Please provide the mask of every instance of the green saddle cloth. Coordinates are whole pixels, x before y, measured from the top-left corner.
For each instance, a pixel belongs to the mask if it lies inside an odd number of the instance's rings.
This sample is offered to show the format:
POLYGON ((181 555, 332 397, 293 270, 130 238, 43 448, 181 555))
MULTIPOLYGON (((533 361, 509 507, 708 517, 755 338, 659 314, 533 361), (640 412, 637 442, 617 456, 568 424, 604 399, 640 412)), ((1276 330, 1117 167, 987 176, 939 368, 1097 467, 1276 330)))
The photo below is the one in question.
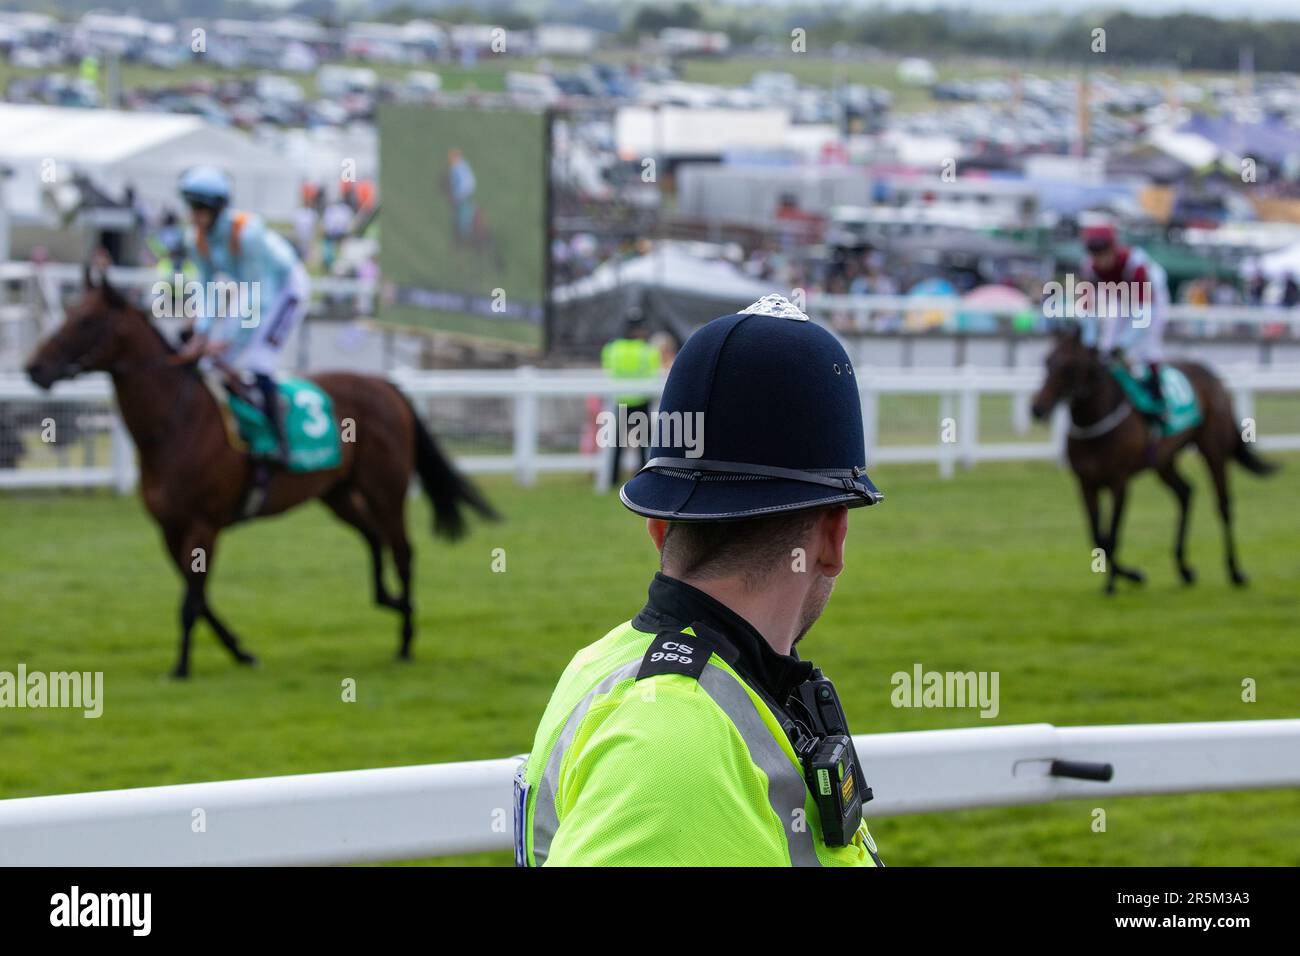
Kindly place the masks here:
MULTIPOLYGON (((342 458, 340 438, 329 395, 314 383, 303 379, 288 379, 278 383, 289 454, 287 468, 290 472, 302 473, 338 467, 342 458)), ((277 443, 268 420, 261 409, 236 395, 229 395, 228 400, 242 440, 252 456, 274 456, 278 454, 277 443)))
POLYGON ((1110 368, 1111 373, 1121 386, 1129 402, 1142 415, 1159 422, 1163 436, 1170 436, 1196 426, 1202 421, 1202 413, 1196 393, 1186 375, 1180 369, 1168 364, 1161 364, 1161 394, 1164 402, 1157 402, 1147 386, 1149 370, 1140 378, 1134 376, 1125 363, 1115 363, 1110 368))

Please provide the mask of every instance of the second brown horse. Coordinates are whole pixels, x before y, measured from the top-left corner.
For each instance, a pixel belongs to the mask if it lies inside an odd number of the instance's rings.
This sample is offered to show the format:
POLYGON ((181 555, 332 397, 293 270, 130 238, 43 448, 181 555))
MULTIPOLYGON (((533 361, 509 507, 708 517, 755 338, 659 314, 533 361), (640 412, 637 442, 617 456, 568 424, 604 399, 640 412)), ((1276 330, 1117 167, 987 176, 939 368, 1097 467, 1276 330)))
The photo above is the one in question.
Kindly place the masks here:
POLYGON ((1047 359, 1047 374, 1043 385, 1032 401, 1033 416, 1043 420, 1057 403, 1064 401, 1069 407, 1071 422, 1066 455, 1079 483, 1094 547, 1103 551, 1106 561, 1106 593, 1114 593, 1117 577, 1143 584, 1143 573, 1117 561, 1118 540, 1130 479, 1151 466, 1178 501, 1179 514, 1173 554, 1182 580, 1190 585, 1196 577, 1187 561, 1185 548, 1192 488, 1177 468, 1177 455, 1193 444, 1204 459, 1213 483, 1223 528, 1226 565, 1231 582, 1239 587, 1248 581, 1239 564, 1234 540, 1232 506, 1228 478, 1228 464, 1234 461, 1255 475, 1266 476, 1277 468, 1258 457, 1244 439, 1233 414, 1230 398, 1221 381, 1202 365, 1191 361, 1173 363, 1185 374, 1198 399, 1203 419, 1197 426, 1153 442, 1149 424, 1131 406, 1097 350, 1083 343, 1077 326, 1059 336, 1047 359), (1099 497, 1103 490, 1110 492, 1111 506, 1108 527, 1103 526, 1099 497))

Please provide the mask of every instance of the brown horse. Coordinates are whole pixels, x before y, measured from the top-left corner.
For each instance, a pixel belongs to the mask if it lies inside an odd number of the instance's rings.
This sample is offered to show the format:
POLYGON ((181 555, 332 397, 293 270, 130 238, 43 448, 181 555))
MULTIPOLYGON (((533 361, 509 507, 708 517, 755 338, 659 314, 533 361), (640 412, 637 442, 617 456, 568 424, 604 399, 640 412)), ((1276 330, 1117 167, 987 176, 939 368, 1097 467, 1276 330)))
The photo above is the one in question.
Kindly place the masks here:
MULTIPOLYGON (((192 629, 198 618, 206 619, 223 645, 242 665, 258 663, 210 606, 204 594, 219 532, 239 520, 253 468, 247 455, 231 446, 218 404, 193 365, 178 364, 174 350, 143 313, 104 280, 96 285, 88 270, 84 295, 68 310, 65 323, 37 348, 25 369, 33 382, 43 388, 86 371, 107 371, 111 376, 120 412, 139 452, 141 494, 148 510, 160 526, 170 556, 184 579, 179 657, 173 675, 182 678, 189 674, 192 629)), ((336 422, 353 422, 354 440, 342 443, 342 462, 334 469, 302 474, 280 472, 273 475, 257 518, 280 513, 318 497, 343 521, 358 530, 368 544, 372 561, 374 600, 401 615, 399 658, 409 660, 414 632, 411 589, 412 551, 406 535, 405 505, 412 472, 417 473, 433 505, 435 534, 454 539, 464 531, 461 503, 490 519, 498 516, 484 498, 445 458, 405 397, 391 384, 377 377, 329 372, 311 377, 331 398, 336 422), (401 586, 396 597, 385 586, 384 550, 390 553, 401 586)))
POLYGON ((1117 576, 1141 584, 1145 579, 1140 571, 1117 562, 1118 536, 1130 479, 1150 466, 1178 500, 1179 514, 1174 553, 1178 570, 1185 584, 1195 581, 1195 573, 1185 560, 1185 544, 1192 488, 1175 467, 1178 453, 1194 443, 1204 458, 1215 488, 1224 534, 1227 569, 1233 585, 1243 586, 1248 580, 1239 567, 1234 543, 1227 467, 1230 457, 1255 475, 1268 475, 1278 467, 1257 457, 1239 432, 1228 393, 1218 378, 1202 365, 1194 362, 1172 362, 1186 375, 1199 400, 1203 416, 1200 425, 1154 442, 1147 422, 1132 407, 1096 349, 1082 343, 1078 326, 1059 337, 1047 360, 1047 377, 1032 402, 1032 414, 1042 421, 1061 400, 1068 403, 1071 422, 1066 454, 1080 486, 1094 546, 1104 552, 1107 570, 1106 594, 1114 593, 1117 576), (1103 531, 1099 500, 1102 489, 1110 491, 1112 505, 1108 529, 1103 531))

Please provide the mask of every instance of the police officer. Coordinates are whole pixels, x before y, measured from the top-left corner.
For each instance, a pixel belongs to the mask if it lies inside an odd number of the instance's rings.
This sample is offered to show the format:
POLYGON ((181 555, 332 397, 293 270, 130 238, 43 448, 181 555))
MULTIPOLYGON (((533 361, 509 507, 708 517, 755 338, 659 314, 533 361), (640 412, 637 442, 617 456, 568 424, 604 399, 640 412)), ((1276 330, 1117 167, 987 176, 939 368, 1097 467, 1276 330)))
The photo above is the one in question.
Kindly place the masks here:
MULTIPOLYGON (((633 308, 625 318, 621 337, 610 341, 602 348, 602 366, 611 377, 630 379, 648 379, 660 374, 661 351, 649 342, 647 323, 641 310, 633 308)), ((649 414, 650 399, 643 395, 619 395, 615 403, 626 407, 627 421, 636 413, 649 414)), ((610 450, 609 467, 610 487, 616 486, 619 479, 620 463, 625 437, 620 432, 610 450)), ((639 450, 643 467, 648 458, 646 446, 640 445, 639 450)), ((619 421, 624 418, 615 411, 619 421)))
POLYGON ((860 807, 870 796, 832 685, 794 649, 823 611, 843 566, 848 509, 877 503, 882 497, 867 475, 856 371, 837 340, 780 296, 768 296, 742 312, 709 322, 688 340, 671 368, 658 414, 702 417, 703 444, 685 449, 666 444, 677 431, 662 427, 650 461, 620 492, 624 506, 643 517, 662 561, 642 610, 572 658, 542 718, 530 756, 515 778, 516 858, 520 865, 879 865, 860 807))

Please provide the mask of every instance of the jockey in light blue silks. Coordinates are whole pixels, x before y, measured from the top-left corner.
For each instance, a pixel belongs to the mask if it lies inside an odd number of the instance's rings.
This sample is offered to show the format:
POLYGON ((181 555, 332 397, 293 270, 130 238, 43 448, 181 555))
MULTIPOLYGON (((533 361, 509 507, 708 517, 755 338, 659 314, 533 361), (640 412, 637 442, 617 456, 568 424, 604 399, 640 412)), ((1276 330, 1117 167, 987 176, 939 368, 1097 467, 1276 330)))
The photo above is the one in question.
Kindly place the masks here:
POLYGON ((1084 343, 1097 346, 1104 356, 1123 356, 1135 378, 1144 381, 1159 407, 1163 405, 1160 381, 1160 365, 1163 360, 1163 335, 1169 302, 1169 292, 1165 270, 1141 249, 1122 245, 1118 242, 1115 227, 1108 222, 1084 227, 1082 237, 1088 254, 1080 271, 1080 279, 1092 284, 1091 322, 1084 321, 1084 343))
MULTIPOLYGON (((193 335, 180 354, 186 359, 208 358, 233 373, 249 373, 260 395, 262 408, 277 439, 280 465, 288 460, 287 442, 274 376, 281 352, 306 313, 310 289, 307 272, 290 243, 254 215, 229 209, 230 182, 222 171, 204 165, 184 172, 179 185, 181 195, 190 208, 193 228, 186 236, 189 258, 197 265, 204 292, 193 335), (225 314, 213 314, 207 303, 214 282, 235 282, 239 307, 224 309, 225 314)), ((230 303, 225 295, 212 295, 213 302, 230 303)))

